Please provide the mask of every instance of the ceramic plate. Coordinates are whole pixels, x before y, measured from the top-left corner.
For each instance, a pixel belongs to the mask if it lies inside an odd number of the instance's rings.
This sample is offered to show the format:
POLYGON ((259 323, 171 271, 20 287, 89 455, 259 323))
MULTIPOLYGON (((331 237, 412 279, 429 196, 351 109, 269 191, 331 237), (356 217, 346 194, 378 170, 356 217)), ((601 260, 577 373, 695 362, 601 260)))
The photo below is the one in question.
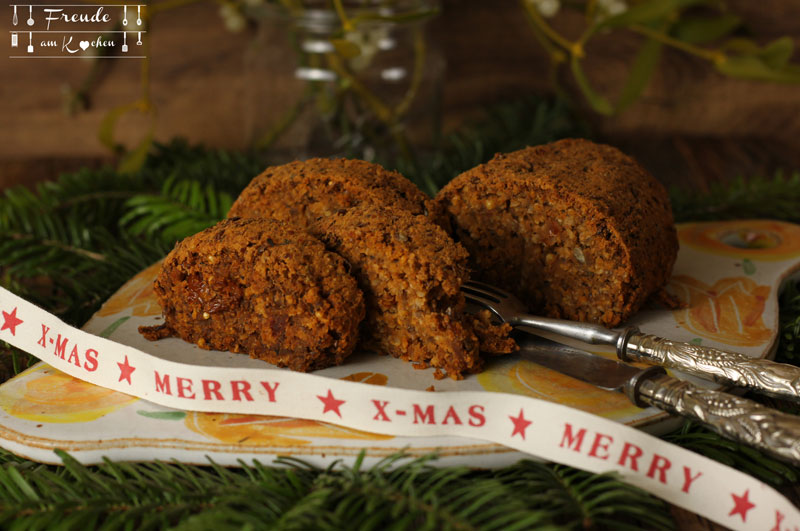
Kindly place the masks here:
MULTIPOLYGON (((98 462, 104 456, 117 460, 175 459, 183 462, 206 463, 208 457, 225 466, 255 459, 267 461, 278 455, 295 456, 323 466, 338 459, 351 462, 363 447, 371 461, 404 450, 417 456, 438 450, 441 464, 503 466, 518 460, 523 454, 492 443, 453 437, 420 438, 376 435, 315 421, 275 417, 187 412, 172 410, 68 377, 41 363, 0 386, 0 445, 16 453, 41 462, 60 462, 51 450, 61 447, 83 462, 98 462)), ((646 332, 674 339, 738 351, 753 357, 769 356, 777 333, 778 290, 783 279, 800 266, 800 226, 779 222, 754 220, 680 225, 678 232, 681 245, 678 260, 668 290, 688 304, 687 308, 674 311, 654 307, 643 310, 630 322, 646 332)), ((554 401, 658 433, 675 425, 674 419, 654 409, 637 409, 622 395, 601 390, 543 368, 516 355, 491 359, 483 373, 458 381, 433 379, 433 370, 414 370, 410 364, 388 357, 360 351, 343 365, 316 372, 321 375, 385 386, 432 391, 476 391, 515 393, 554 401)), ((113 295, 83 329, 169 360, 202 365, 264 367, 266 363, 238 354, 202 350, 175 337, 151 343, 137 333, 138 326, 161 323, 160 311, 151 288, 158 269, 157 264, 139 273, 113 295)), ((613 358, 613 352, 592 350, 613 358)))

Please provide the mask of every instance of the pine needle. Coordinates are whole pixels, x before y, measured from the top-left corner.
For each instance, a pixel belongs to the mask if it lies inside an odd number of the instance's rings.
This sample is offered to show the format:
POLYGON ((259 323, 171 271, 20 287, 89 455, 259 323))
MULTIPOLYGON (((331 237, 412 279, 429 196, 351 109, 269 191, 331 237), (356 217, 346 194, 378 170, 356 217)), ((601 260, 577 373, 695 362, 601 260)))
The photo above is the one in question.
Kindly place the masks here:
MULTIPOLYGON (((432 455, 421 460, 395 455, 372 467, 332 465, 322 470, 295 459, 283 458, 273 466, 253 462, 233 471, 216 465, 192 466, 175 463, 108 463, 84 467, 62 452, 63 467, 39 465, 0 450, 0 527, 11 529, 376 529, 668 529, 673 527, 667 504, 611 475, 597 475, 562 466, 525 461, 500 470, 483 471, 460 467, 434 468, 432 455)), ((120 175, 110 170, 83 170, 40 185, 34 192, 21 188, 8 189, 0 200, 0 268, 2 285, 79 326, 127 279, 165 254, 176 240, 209 226, 225 215, 234 197, 265 165, 258 157, 173 143, 157 146, 138 174, 120 175)), ((488 160, 494 154, 569 136, 585 136, 585 130, 562 103, 546 100, 528 100, 489 109, 486 120, 445 138, 441 150, 421 160, 399 159, 391 163, 431 194, 462 171, 488 160)), ((768 217, 800 222, 800 173, 784 177, 741 179, 728 186, 717 186, 706 196, 672 191, 673 206, 678 220, 768 217)), ((775 486, 798 481, 798 470, 729 441, 690 423, 666 439, 745 471, 775 486)), ((779 360, 796 363, 800 345, 800 284, 791 280, 781 294, 779 360)), ((4 344, 9 373, 26 369, 32 357, 4 344)))
POLYGON ((525 461, 496 471, 477 471, 462 467, 438 468, 432 466, 435 456, 413 459, 398 453, 369 469, 335 465, 322 470, 296 461, 282 461, 284 467, 270 468, 256 462, 239 469, 227 469, 217 466, 189 466, 176 463, 106 463, 96 466, 82 466, 64 452, 58 452, 64 467, 33 465, 0 451, 0 527, 15 529, 76 529, 81 528, 115 529, 124 524, 132 529, 174 528, 179 529, 419 529, 486 530, 598 528, 645 527, 652 529, 672 529, 668 509, 664 503, 610 475, 595 475, 562 466, 525 461))
POLYGON ((716 183, 707 194, 674 188, 670 190, 671 200, 676 222, 739 219, 776 219, 800 223, 800 171, 795 171, 787 176, 782 172, 777 172, 770 178, 757 176, 749 178, 740 177, 729 183, 716 183))
POLYGON ((791 279, 785 283, 780 298, 779 323, 779 343, 775 360, 786 363, 797 364, 800 360, 800 280, 791 279))
POLYGON ((442 143, 442 147, 431 155, 417 159, 401 158, 391 161, 381 161, 385 166, 394 168, 414 182, 424 191, 432 196, 444 185, 462 172, 489 160, 497 153, 507 152, 568 137, 587 137, 588 129, 569 109, 564 101, 533 97, 489 107, 483 117, 474 123, 446 136, 442 143))

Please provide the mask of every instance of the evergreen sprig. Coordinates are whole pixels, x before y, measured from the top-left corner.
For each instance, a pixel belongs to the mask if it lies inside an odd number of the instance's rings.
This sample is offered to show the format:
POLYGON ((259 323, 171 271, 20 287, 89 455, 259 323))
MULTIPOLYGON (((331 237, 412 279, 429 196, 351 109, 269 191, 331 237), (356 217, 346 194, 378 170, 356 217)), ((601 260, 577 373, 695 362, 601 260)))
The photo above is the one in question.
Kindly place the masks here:
POLYGON ((783 172, 776 172, 772 177, 756 176, 747 178, 741 176, 729 183, 715 183, 707 193, 672 188, 670 192, 674 215, 677 222, 737 219, 754 219, 758 218, 775 219, 800 223, 800 171, 795 171, 786 176, 783 172))
MULTIPOLYGON (((571 528, 670 528, 671 520, 663 502, 610 476, 590 474, 569 467, 529 462, 493 471, 431 467, 429 460, 404 461, 398 455, 376 467, 334 467, 322 470, 289 460, 282 469, 255 463, 240 470, 161 463, 108 463, 98 466, 82 466, 63 453, 64 467, 42 466, 0 451, 0 526, 14 529, 99 527, 209 529, 272 527, 289 529, 367 527, 481 529, 501 526, 571 528)), ((175 241, 223 218, 233 198, 265 164, 256 155, 227 153, 175 142, 155 148, 140 172, 128 176, 108 170, 84 170, 39 186, 34 193, 21 187, 8 190, 0 200, 0 279, 4 286, 79 326, 126 280, 166 253, 175 241)), ((431 194, 457 174, 490 158, 493 154, 585 132, 560 102, 530 100, 492 108, 486 121, 447 137, 441 149, 424 165, 403 159, 391 163, 431 194)), ((770 217, 800 222, 795 206, 800 203, 800 173, 768 179, 742 179, 727 187, 719 185, 706 195, 671 193, 676 216, 680 221, 737 217, 770 217)), ((669 436, 671 441, 750 473, 774 485, 797 481, 798 470, 691 425, 669 436)), ((781 298, 779 360, 794 362, 800 345, 800 285, 789 282, 781 298)), ((12 353, 11 373, 26 367, 29 355, 4 345, 3 351, 12 353)))
POLYGON ((162 257, 178 239, 205 227, 224 216, 232 197, 258 172, 261 165, 257 157, 189 146, 177 141, 167 145, 159 145, 138 174, 120 174, 110 169, 86 170, 61 176, 58 180, 41 183, 34 192, 24 187, 8 188, 0 200, 0 280, 5 287, 76 325, 82 325, 114 291, 138 271, 162 257), (153 200, 149 207, 144 198, 153 200))
POLYGON ((609 474, 597 475, 562 466, 523 461, 513 466, 490 471, 458 467, 432 467, 434 456, 412 459, 398 453, 369 468, 363 467, 363 453, 350 468, 335 463, 324 470, 294 459, 279 459, 279 467, 268 467, 256 462, 231 470, 216 465, 192 466, 175 463, 117 463, 108 461, 96 466, 82 466, 66 453, 57 451, 64 467, 36 465, 0 450, 0 526, 7 529, 227 529, 436 529, 471 530, 566 529, 672 529, 673 525, 665 503, 609 474))
POLYGON ((158 194, 141 194, 130 199, 126 204, 127 210, 120 221, 124 229, 131 234, 162 242, 168 245, 213 225, 225 216, 233 203, 233 196, 229 193, 220 190, 211 182, 204 184, 195 180, 169 177, 158 194))
POLYGON ((148 260, 160 255, 163 250, 132 239, 115 230, 115 221, 126 199, 132 196, 141 183, 104 171, 84 172, 39 185, 35 193, 21 187, 7 190, 0 204, 0 266, 3 272, 3 283, 18 294, 76 323, 84 322, 105 298, 148 260), (122 248, 136 249, 136 262, 120 261, 115 250, 122 248))
POLYGON ((389 167, 394 167, 432 197, 442 186, 461 173, 489 160, 497 153, 506 153, 529 146, 541 144, 567 137, 587 137, 589 133, 588 127, 573 114, 565 101, 558 99, 525 98, 520 100, 495 105, 488 108, 478 121, 446 136, 440 148, 430 156, 416 160, 408 158, 400 158, 393 161, 379 161, 389 167))
MULTIPOLYGON (((746 445, 726 439, 702 426, 688 420, 679 430, 666 435, 664 439, 675 444, 758 478, 765 482, 775 486, 779 486, 797 482, 800 477, 800 468, 766 457, 758 451, 746 445)), ((754 395, 747 397, 755 400, 759 398, 754 395)), ((767 404, 775 408, 776 403, 767 404)))
POLYGON ((787 363, 798 364, 800 360, 800 280, 794 280, 790 279, 785 285, 780 296, 779 327, 779 347, 776 353, 776 360, 787 363))

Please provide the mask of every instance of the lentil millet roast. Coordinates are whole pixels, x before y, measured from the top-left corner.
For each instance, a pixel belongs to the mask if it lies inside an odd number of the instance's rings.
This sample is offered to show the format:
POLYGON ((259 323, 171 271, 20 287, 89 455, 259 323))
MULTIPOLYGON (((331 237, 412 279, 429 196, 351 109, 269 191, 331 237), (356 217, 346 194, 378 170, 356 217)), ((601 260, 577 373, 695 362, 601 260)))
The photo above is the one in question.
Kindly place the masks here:
POLYGON ((441 190, 435 201, 449 214, 454 237, 468 250, 477 278, 516 293, 532 311, 552 316, 615 326, 627 319, 640 308, 648 297, 660 292, 668 280, 677 255, 678 244, 669 199, 664 187, 635 161, 615 148, 577 139, 569 139, 498 155, 490 161, 464 172, 441 190))
POLYGON ((152 340, 175 335, 202 348, 246 353, 255 358, 298 371, 314 370, 341 363, 353 352, 358 340, 358 329, 365 312, 363 298, 345 260, 324 248, 323 243, 307 233, 278 221, 266 219, 227 219, 178 243, 165 259, 154 284, 154 291, 163 311, 165 322, 161 326, 139 328, 142 335, 152 340))
POLYGON ((412 214, 401 208, 360 205, 326 218, 320 225, 320 236, 329 248, 348 260, 365 296, 366 316, 362 330, 362 344, 366 347, 413 363, 420 368, 431 366, 436 368, 435 377, 462 378, 465 373, 479 372, 484 364, 480 352, 491 355, 507 353, 516 349, 516 344, 508 336, 510 329, 509 325, 495 326, 490 323, 488 311, 473 315, 465 312, 465 301, 459 287, 468 279, 467 254, 463 247, 452 240, 444 230, 423 216, 412 214))
POLYGON ((401 208, 415 214, 426 216, 441 226, 447 219, 436 204, 412 182, 398 172, 388 170, 377 164, 357 159, 336 159, 314 158, 304 161, 296 161, 268 168, 249 183, 231 207, 228 217, 267 217, 284 221, 313 233, 317 232, 316 224, 332 214, 362 204, 369 204, 401 208))

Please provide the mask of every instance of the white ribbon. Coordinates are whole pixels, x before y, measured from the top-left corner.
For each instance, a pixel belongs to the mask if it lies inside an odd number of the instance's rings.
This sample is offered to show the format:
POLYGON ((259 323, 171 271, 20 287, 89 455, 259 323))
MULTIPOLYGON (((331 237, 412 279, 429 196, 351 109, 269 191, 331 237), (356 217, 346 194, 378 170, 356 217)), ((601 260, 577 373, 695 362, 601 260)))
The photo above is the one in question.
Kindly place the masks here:
POLYGON ((652 493, 665 500, 732 529, 800 529, 800 511, 773 488, 741 472, 630 427, 582 411, 525 396, 487 392, 428 392, 382 387, 281 370, 199 366, 168 361, 64 324, 60 319, 0 287, 0 338, 74 377, 162 405, 183 410, 271 415, 318 420, 381 434, 412 436, 462 436, 495 442, 544 459, 599 473, 615 471, 626 481, 652 493))

